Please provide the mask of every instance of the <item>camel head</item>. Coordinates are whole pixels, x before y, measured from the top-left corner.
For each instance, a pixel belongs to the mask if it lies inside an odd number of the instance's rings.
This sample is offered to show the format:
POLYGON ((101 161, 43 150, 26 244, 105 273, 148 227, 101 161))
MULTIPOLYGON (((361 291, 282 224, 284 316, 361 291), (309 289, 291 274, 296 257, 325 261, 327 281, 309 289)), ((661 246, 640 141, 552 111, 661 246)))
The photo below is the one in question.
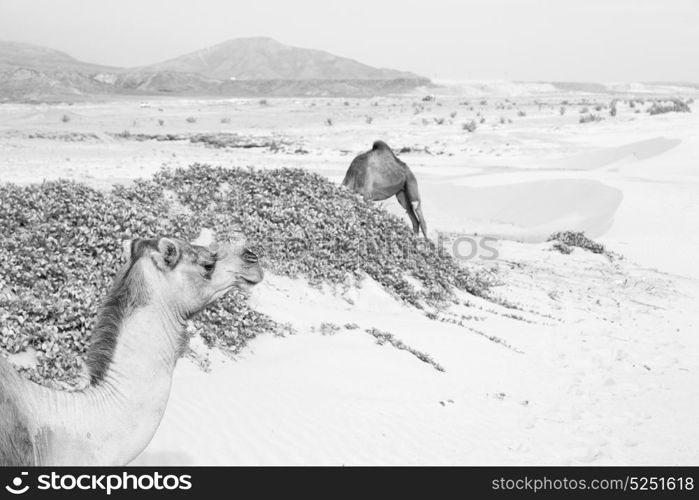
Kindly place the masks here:
POLYGON ((191 243, 175 238, 143 239, 132 240, 126 249, 132 265, 139 264, 142 268, 149 286, 149 292, 174 310, 184 319, 189 317, 221 297, 233 289, 237 289, 248 295, 254 285, 262 281, 263 273, 257 256, 246 247, 245 240, 241 235, 226 243, 218 243, 212 240, 210 232, 203 231, 199 238, 191 243))

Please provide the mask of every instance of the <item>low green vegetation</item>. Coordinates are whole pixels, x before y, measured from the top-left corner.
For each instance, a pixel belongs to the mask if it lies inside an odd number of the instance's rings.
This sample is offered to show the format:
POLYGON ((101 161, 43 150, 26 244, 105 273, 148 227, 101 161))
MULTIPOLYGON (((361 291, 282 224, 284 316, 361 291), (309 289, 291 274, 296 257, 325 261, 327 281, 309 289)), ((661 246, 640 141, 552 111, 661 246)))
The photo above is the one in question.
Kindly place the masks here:
POLYGON ((564 254, 570 254, 574 247, 580 248, 598 254, 609 254, 603 245, 595 242, 586 236, 585 236, 584 232, 566 231, 553 233, 547 240, 554 242, 553 248, 564 254))
POLYGON ((679 98, 677 99, 673 99, 668 102, 654 102, 648 110, 649 115, 654 115, 667 113, 674 112, 691 112, 691 109, 688 103, 679 98))
MULTIPOLYGON (((454 300, 454 288, 487 297, 488 281, 458 265, 448 256, 438 253, 432 243, 414 236, 406 221, 389 214, 318 175, 295 169, 260 170, 236 168, 227 169, 196 164, 184 169, 164 170, 152 178, 103 192, 75 182, 62 180, 27 186, 0 184, 0 349, 8 353, 19 353, 31 346, 38 354, 38 366, 28 374, 37 381, 74 382, 81 372, 81 358, 88 345, 97 310, 123 260, 121 246, 123 239, 169 235, 192 241, 204 226, 215 229, 221 241, 241 229, 248 238, 250 247, 260 255, 266 271, 281 275, 306 278, 312 285, 324 284, 350 286, 368 274, 398 299, 419 308, 439 307, 454 300)), ((231 294, 196 317, 187 330, 201 334, 207 343, 234 352, 243 347, 249 339, 266 332, 284 333, 288 328, 253 310, 238 294, 231 294)))
POLYGON ((581 115, 579 119, 579 123, 585 123, 602 121, 603 119, 601 116, 593 114, 594 113, 590 113, 585 115, 581 115))

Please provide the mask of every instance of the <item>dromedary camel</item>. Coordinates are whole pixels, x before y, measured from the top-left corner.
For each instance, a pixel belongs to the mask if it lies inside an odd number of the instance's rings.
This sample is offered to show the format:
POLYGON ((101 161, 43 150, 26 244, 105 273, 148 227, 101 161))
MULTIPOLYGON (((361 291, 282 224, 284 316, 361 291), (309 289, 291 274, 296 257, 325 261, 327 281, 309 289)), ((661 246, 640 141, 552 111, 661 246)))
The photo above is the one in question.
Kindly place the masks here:
POLYGON ((384 141, 375 141, 371 150, 358 155, 351 163, 343 181, 342 185, 355 192, 361 194, 366 200, 377 201, 384 200, 395 195, 401 205, 406 211, 410 219, 416 236, 422 230, 423 235, 427 239, 427 228, 421 207, 421 201, 415 176, 404 162, 397 158, 389 146, 384 141))
POLYGON ((0 466, 58 465, 125 465, 135 458, 150 442, 166 409, 175 364, 186 342, 184 331, 185 320, 234 288, 247 292, 262 279, 262 271, 255 254, 246 249, 242 240, 220 246, 214 242, 204 246, 170 238, 134 240, 125 246, 128 262, 118 274, 98 314, 98 319, 86 357, 91 384, 82 391, 72 392, 53 390, 36 384, 20 376, 6 360, 0 358, 0 466))

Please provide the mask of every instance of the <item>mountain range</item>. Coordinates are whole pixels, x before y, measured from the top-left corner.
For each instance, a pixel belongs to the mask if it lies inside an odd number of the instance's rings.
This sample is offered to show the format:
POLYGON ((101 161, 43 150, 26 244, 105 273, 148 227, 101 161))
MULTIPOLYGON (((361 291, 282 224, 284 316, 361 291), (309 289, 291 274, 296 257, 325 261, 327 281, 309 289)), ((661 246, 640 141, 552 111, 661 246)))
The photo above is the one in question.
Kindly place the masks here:
POLYGON ((431 84, 428 79, 412 73, 390 69, 372 67, 351 59, 336 56, 324 51, 287 46, 270 38, 241 38, 231 40, 155 64, 133 68, 123 68, 82 62, 63 52, 44 47, 24 43, 0 41, 0 100, 44 100, 119 95, 255 96, 367 96, 401 92, 431 84))

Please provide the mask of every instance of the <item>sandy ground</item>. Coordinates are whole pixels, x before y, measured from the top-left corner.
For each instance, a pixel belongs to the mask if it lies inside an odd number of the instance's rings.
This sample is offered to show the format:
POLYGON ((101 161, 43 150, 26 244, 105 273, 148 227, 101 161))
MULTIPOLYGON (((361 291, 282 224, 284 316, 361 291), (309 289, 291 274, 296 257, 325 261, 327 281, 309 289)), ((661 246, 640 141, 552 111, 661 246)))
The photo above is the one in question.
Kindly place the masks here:
MULTIPOLYGON (((400 153, 418 177, 431 237, 443 232, 496 236, 498 260, 485 260, 482 253, 463 265, 496 269, 501 283, 497 293, 524 309, 516 312, 474 298, 435 321, 397 302, 368 278, 356 292, 319 291, 293 280, 269 275, 252 296, 256 307, 277 319, 295 324, 297 335, 259 338, 235 361, 194 344, 199 354, 212 360, 208 374, 186 359, 177 367, 170 405, 155 439, 135 463, 146 464, 696 464, 699 460, 699 430, 694 423, 699 412, 698 265, 694 255, 699 245, 699 118, 698 113, 651 115, 619 102, 617 117, 593 107, 610 103, 611 96, 554 93, 545 89, 495 86, 473 97, 451 90, 437 95, 437 102, 422 102, 419 95, 361 100, 354 99, 181 100, 124 101, 67 105, 0 105, 0 181, 26 183, 67 176, 101 187, 149 175, 161 168, 204 162, 223 166, 298 167, 315 171, 339 183, 351 159, 380 137, 400 153), (114 135, 128 130, 130 134, 236 133, 252 140, 275 140, 276 148, 215 148, 186 141, 139 141, 114 135), (552 251, 545 239, 552 231, 582 230, 625 258, 612 259, 578 250, 567 256, 552 251), (389 331, 406 344, 433 357, 447 371, 441 372, 405 351, 377 343, 364 329, 373 327, 389 331), (583 106, 606 120, 579 124, 583 106), (323 335, 321 321, 340 325, 340 331, 323 335), (473 119, 479 127, 471 134, 461 127, 473 119), (357 323, 360 329, 344 329, 346 323, 357 323)), ((382 206, 401 215, 397 202, 388 199, 382 206)))

